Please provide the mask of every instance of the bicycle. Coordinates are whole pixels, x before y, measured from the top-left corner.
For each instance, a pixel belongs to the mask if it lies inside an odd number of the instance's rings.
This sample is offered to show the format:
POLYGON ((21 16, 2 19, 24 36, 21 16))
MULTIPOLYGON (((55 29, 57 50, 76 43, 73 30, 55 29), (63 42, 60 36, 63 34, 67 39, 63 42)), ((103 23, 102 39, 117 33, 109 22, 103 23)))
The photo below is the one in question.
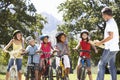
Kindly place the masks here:
POLYGON ((60 63, 58 64, 61 64, 57 67, 56 72, 56 80, 68 80, 68 76, 66 75, 65 74, 65 69, 63 61, 64 61, 63 56, 68 54, 63 54, 55 57, 59 57, 60 59, 60 63))
POLYGON ((19 52, 19 50, 13 51, 15 50, 11 51, 8 51, 9 54, 12 55, 14 61, 12 66, 11 67, 9 73, 10 71, 10 80, 18 80, 18 74, 16 62, 16 58, 18 55, 19 54, 15 54, 19 52))
MULTIPOLYGON (((53 68, 51 64, 49 63, 50 59, 54 57, 53 55, 50 55, 50 57, 44 59, 45 66, 45 70, 43 74, 43 78, 42 76, 43 80, 47 80, 48 77, 48 80, 53 80, 53 77, 56 77, 54 76, 53 75, 53 68)), ((56 52, 55 50, 53 53, 56 52)), ((46 54, 48 53, 43 53, 46 54)))
POLYGON ((33 56, 36 54, 30 54, 32 55, 28 54, 30 55, 26 54, 26 55, 31 56, 31 63, 27 65, 27 73, 25 73, 25 76, 27 80, 29 80, 30 77, 30 80, 35 80, 35 66, 34 68, 35 64, 33 62, 33 56))
MULTIPOLYGON (((78 80, 85 80, 86 76, 87 71, 86 73, 87 63, 86 59, 88 59, 84 56, 81 57, 80 55, 79 55, 81 58, 80 62, 81 62, 82 65, 79 70, 77 74, 78 74, 78 80)), ((79 53, 77 54, 80 54, 80 52, 85 52, 90 53, 90 51, 88 50, 75 50, 79 53)))

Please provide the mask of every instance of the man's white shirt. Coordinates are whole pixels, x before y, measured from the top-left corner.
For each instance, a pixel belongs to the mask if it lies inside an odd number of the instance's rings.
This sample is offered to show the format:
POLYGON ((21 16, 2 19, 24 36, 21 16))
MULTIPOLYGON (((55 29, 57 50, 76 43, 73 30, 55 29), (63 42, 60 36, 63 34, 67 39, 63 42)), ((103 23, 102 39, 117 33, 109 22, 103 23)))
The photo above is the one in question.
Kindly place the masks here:
POLYGON ((118 27, 116 21, 112 18, 110 19, 106 22, 106 27, 104 33, 104 38, 106 38, 110 35, 107 33, 112 32, 113 32, 113 38, 107 42, 105 44, 105 49, 109 49, 111 51, 119 51, 119 36, 118 27))

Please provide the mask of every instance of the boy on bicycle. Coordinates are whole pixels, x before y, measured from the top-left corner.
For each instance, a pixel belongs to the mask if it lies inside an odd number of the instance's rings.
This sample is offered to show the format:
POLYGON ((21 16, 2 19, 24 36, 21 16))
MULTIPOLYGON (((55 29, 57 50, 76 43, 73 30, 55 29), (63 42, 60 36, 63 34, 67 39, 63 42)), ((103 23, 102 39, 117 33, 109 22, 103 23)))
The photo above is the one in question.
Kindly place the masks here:
MULTIPOLYGON (((96 53, 98 52, 96 48, 94 47, 96 46, 94 46, 90 43, 89 34, 88 30, 82 30, 81 32, 81 36, 80 34, 81 39, 77 46, 76 47, 75 49, 74 47, 75 50, 79 48, 82 50, 85 50, 90 51, 91 49, 91 45, 93 47, 96 53)), ((81 67, 81 63, 80 60, 81 62, 81 57, 85 56, 87 59, 86 58, 87 64, 87 73, 89 77, 89 80, 93 80, 91 72, 91 67, 90 58, 90 54, 87 52, 82 52, 81 51, 80 56, 78 60, 77 73, 77 79, 79 80, 79 71, 81 67)))
MULTIPOLYGON (((26 39, 27 43, 29 44, 26 49, 23 53, 28 53, 29 57, 28 55, 28 62, 27 63, 28 65, 32 63, 31 62, 35 63, 34 64, 35 70, 35 80, 39 80, 40 76, 39 78, 39 65, 40 57, 38 53, 39 53, 37 45, 35 44, 35 40, 30 36, 29 35, 26 39), (31 55, 33 55, 33 60, 32 62, 31 59, 31 55)), ((29 74, 29 67, 27 67, 27 73, 26 77, 27 75, 26 80, 28 80, 29 74)), ((33 74, 34 74, 34 73, 33 72, 33 74)))

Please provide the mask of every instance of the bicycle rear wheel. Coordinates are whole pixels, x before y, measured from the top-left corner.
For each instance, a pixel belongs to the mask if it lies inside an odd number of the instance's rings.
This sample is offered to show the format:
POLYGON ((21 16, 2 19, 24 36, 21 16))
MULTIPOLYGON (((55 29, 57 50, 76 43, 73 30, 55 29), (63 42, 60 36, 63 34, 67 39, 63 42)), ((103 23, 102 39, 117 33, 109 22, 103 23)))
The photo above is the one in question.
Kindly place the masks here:
POLYGON ((15 68, 11 68, 10 71, 10 80, 18 80, 18 74, 16 69, 15 68))

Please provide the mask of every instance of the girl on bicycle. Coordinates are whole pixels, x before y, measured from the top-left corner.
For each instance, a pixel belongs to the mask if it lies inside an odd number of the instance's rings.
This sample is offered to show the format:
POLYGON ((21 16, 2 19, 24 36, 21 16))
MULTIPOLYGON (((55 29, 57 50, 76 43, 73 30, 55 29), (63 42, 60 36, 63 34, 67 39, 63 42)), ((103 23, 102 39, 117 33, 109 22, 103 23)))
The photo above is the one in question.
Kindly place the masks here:
MULTIPOLYGON (((15 54, 19 55, 16 57, 16 62, 18 73, 18 79, 21 80, 22 79, 21 76, 22 78, 21 73, 22 61, 22 57, 21 52, 22 54, 22 50, 24 47, 24 41, 22 36, 22 32, 19 30, 15 30, 13 33, 13 38, 6 46, 5 45, 4 52, 9 53, 8 48, 12 46, 12 47, 14 51, 19 51, 15 54)), ((10 74, 9 73, 10 69, 12 66, 14 62, 14 58, 13 55, 10 55, 10 57, 7 70, 6 76, 6 80, 9 80, 9 76, 10 74)))
POLYGON ((40 76, 43 74, 48 74, 46 73, 47 71, 45 64, 51 64, 50 63, 50 61, 45 61, 45 59, 50 57, 51 53, 51 52, 53 49, 52 44, 51 46, 51 42, 49 42, 49 36, 45 34, 43 34, 40 38, 42 42, 41 43, 40 51, 42 51, 42 54, 40 56, 40 67, 42 67, 41 70, 42 68, 42 72, 40 76), (46 62, 47 62, 48 63, 46 63, 46 62))
MULTIPOLYGON (((61 32, 59 32, 58 34, 57 32, 56 39, 57 43, 55 49, 58 51, 57 54, 58 55, 66 54, 63 56, 64 61, 63 61, 65 69, 65 74, 67 77, 68 78, 69 78, 68 73, 69 75, 70 67, 70 61, 68 56, 69 54, 68 44, 66 42, 66 37, 65 33, 61 32)), ((56 57, 56 68, 61 65, 59 65, 60 63, 60 58, 58 57, 56 57)))
MULTIPOLYGON (((96 48, 94 47, 96 46, 94 46, 90 43, 89 34, 88 30, 82 30, 81 33, 80 38, 81 36, 81 39, 77 46, 76 47, 75 49, 74 47, 75 50, 79 48, 82 50, 85 50, 90 51, 91 49, 91 45, 93 47, 96 53, 98 52, 96 48)), ((78 60, 77 73, 77 79, 80 80, 78 79, 79 75, 78 77, 79 73, 79 71, 81 66, 81 62, 80 61, 82 56, 85 56, 87 59, 87 71, 89 78, 89 80, 93 80, 91 72, 91 67, 90 58, 90 54, 87 52, 80 52, 80 54, 81 58, 80 56, 78 60)))

